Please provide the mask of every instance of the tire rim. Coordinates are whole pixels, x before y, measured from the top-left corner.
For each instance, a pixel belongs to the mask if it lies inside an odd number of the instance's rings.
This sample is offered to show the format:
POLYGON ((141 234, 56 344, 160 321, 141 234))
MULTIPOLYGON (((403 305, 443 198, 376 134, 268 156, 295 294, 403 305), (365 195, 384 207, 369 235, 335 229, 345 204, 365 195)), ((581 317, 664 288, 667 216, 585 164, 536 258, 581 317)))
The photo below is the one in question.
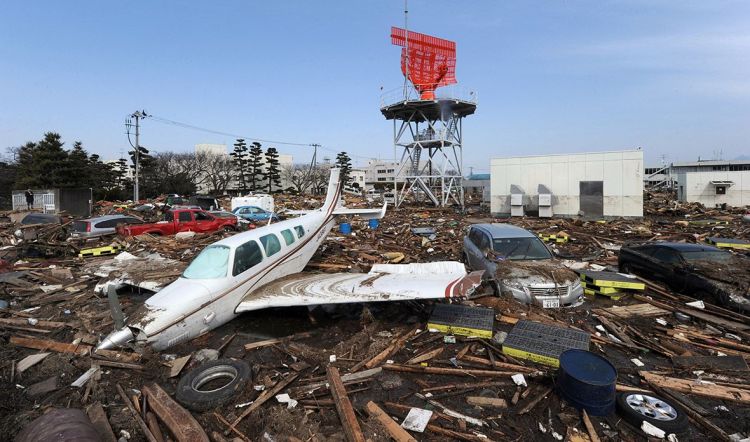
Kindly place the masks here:
POLYGON ((677 419, 677 412, 675 408, 661 399, 646 395, 640 394, 631 394, 626 397, 625 401, 631 409, 648 418, 660 421, 671 421, 677 419))
POLYGON ((227 365, 221 366, 212 367, 206 370, 194 379, 190 386, 199 393, 210 393, 218 391, 230 385, 238 376, 238 372, 234 367, 227 365), (227 382, 216 388, 208 390, 201 389, 202 386, 217 379, 226 379, 227 382))

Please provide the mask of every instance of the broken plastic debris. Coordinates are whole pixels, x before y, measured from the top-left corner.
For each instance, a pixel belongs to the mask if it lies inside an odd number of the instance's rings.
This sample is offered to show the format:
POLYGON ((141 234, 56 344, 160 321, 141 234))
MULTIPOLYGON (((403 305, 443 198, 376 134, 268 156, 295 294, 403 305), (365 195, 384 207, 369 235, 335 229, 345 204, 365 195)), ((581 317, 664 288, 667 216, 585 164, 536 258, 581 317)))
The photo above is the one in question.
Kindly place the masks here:
POLYGON ((678 438, 677 438, 676 434, 672 433, 667 436, 667 440, 670 442, 679 442, 678 438))
POLYGON ((27 321, 30 325, 34 326, 38 323, 38 319, 34 318, 28 318, 27 321))
POLYGON ((291 398, 288 394, 285 393, 274 396, 279 403, 286 403, 288 409, 295 408, 298 403, 298 401, 291 398))
POLYGON ((248 402, 242 403, 235 405, 235 408, 243 408, 252 404, 255 401, 250 401, 248 402))
POLYGON ((332 362, 330 363, 336 362, 336 356, 337 355, 333 354, 329 356, 329 362, 332 362))
POLYGON ((455 336, 447 335, 445 336, 444 337, 444 343, 446 343, 455 344, 456 342, 455 336))
POLYGON ((642 421, 641 429, 647 434, 656 437, 663 439, 666 435, 665 431, 653 425, 646 421, 642 421))
POLYGON ((685 304, 692 307, 695 307, 701 309, 705 309, 705 305, 703 301, 701 300, 690 302, 685 304))
POLYGON ((254 388, 255 391, 261 391, 265 390, 265 386, 263 385, 255 385, 254 388))
POLYGON ((663 326, 667 326, 668 325, 667 321, 661 318, 656 318, 655 321, 659 324, 663 326))
POLYGON ((551 431, 553 432, 551 433, 554 438, 560 441, 562 441, 564 437, 555 431, 551 431))
POLYGON ((431 419, 433 413, 431 410, 427 410, 415 407, 410 409, 410 410, 406 417, 401 424, 401 427, 411 431, 422 433, 431 419))
POLYGON ((523 374, 516 374, 511 376, 511 378, 514 382, 516 385, 521 386, 527 387, 527 383, 526 382, 523 374))
POLYGON ((643 367, 645 364, 637 358, 634 358, 630 360, 638 367, 643 367))
POLYGON ((547 433, 547 428, 543 426, 541 422, 539 424, 538 422, 538 427, 541 432, 545 434, 547 433))

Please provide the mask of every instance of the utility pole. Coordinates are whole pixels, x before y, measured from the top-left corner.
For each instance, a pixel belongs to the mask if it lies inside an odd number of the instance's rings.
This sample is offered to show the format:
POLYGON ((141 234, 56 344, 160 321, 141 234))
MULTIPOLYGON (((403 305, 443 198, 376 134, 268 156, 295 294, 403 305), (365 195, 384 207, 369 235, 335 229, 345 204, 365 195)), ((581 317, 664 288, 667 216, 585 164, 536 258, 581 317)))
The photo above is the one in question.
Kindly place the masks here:
MULTIPOLYGON (((134 155, 135 170, 134 175, 134 200, 135 202, 139 201, 139 192, 140 150, 139 139, 140 119, 144 118, 148 116, 145 110, 143 111, 136 111, 130 117, 135 118, 135 136, 134 155)), ((132 124, 130 119, 126 119, 126 123, 128 138, 129 140, 130 130, 132 124)))

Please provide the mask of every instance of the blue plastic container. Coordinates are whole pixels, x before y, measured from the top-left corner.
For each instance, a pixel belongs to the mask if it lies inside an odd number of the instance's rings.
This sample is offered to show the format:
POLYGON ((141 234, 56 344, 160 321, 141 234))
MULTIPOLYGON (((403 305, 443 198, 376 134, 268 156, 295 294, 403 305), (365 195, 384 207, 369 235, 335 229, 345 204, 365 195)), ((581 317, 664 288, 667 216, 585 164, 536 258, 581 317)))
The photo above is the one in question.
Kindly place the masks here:
POLYGON ((572 349, 562 352, 559 358, 560 362, 556 387, 559 395, 575 408, 586 410, 588 414, 596 416, 605 416, 614 412, 615 404, 617 372, 615 368, 607 359, 586 350, 572 349))
POLYGON ((374 218, 372 219, 370 219, 368 223, 370 229, 374 230, 378 228, 379 224, 379 220, 374 218))
POLYGON ((350 223, 340 223, 339 229, 341 234, 347 235, 351 234, 352 231, 350 223))

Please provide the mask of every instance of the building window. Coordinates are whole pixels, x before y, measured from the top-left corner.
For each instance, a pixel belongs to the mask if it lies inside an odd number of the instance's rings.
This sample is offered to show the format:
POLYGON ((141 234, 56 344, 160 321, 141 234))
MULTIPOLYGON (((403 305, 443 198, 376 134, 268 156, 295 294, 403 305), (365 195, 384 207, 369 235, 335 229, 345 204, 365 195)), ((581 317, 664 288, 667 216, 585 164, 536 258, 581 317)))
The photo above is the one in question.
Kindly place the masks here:
POLYGON ((384 177, 380 177, 379 179, 378 177, 378 181, 385 181, 388 179, 384 177))
POLYGON ((716 186, 716 195, 725 195, 726 193, 726 186, 716 186))
POLYGON ((386 173, 386 170, 384 169, 381 169, 377 170, 377 173, 386 173))
POLYGON ((387 173, 394 173, 394 169, 387 169, 387 173))

